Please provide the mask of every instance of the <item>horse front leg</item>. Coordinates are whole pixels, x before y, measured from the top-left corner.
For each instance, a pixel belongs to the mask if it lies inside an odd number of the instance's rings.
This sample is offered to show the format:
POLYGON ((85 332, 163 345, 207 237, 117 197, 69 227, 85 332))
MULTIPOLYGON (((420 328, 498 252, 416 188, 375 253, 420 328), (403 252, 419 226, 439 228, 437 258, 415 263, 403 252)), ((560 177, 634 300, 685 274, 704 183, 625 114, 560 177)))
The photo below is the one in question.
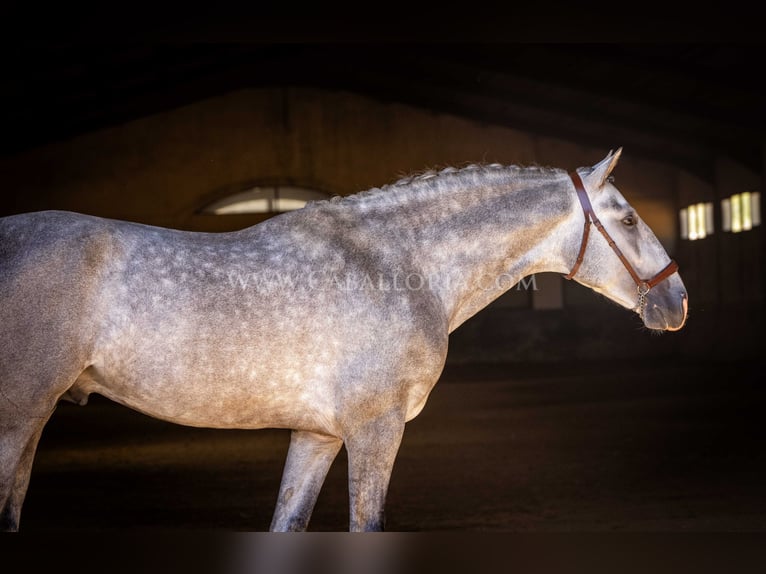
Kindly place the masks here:
POLYGON ((354 429, 346 438, 346 445, 349 463, 350 531, 354 532, 367 531, 383 531, 385 527, 385 503, 390 479, 395 459, 399 449, 404 430, 404 417, 396 410, 354 429))
POLYGON ((305 531, 307 527, 318 496, 327 474, 343 443, 339 438, 303 431, 293 431, 284 470, 277 503, 270 528, 273 532, 298 531, 305 531))

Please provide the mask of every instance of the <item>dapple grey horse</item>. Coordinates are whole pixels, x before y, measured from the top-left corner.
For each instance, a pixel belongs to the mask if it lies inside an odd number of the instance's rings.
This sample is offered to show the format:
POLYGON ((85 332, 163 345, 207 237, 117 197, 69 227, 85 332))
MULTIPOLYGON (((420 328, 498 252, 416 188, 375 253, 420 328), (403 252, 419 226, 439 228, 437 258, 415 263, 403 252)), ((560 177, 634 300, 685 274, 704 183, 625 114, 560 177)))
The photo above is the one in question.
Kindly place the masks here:
POLYGON ((181 231, 58 211, 21 214, 0 219, 0 520, 5 530, 17 530, 39 437, 60 399, 84 404, 92 392, 148 415, 184 425, 236 429, 286 428, 292 433, 271 531, 305 530, 330 465, 343 445, 347 449, 351 531, 382 530, 388 483, 406 423, 419 414, 444 368, 449 334, 524 277, 539 272, 557 272, 575 280, 640 315, 646 328, 677 331, 686 320, 687 294, 676 267, 656 237, 614 186, 610 175, 620 156, 620 149, 593 166, 569 172, 558 168, 476 165, 420 174, 379 189, 314 203, 239 231, 213 234, 181 231), (593 224, 601 233, 587 234, 593 224))

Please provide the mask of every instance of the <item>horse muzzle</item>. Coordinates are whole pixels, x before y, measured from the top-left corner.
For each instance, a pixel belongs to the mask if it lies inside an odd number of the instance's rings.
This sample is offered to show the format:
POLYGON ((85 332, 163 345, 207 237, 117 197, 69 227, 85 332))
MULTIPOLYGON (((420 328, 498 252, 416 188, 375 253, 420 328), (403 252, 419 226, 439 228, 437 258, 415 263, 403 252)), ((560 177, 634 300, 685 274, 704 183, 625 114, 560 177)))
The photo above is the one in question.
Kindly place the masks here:
POLYGON ((686 321, 688 310, 688 296, 685 290, 655 288, 646 294, 646 300, 643 308, 642 317, 645 326, 650 329, 664 331, 678 331, 683 327, 686 321))

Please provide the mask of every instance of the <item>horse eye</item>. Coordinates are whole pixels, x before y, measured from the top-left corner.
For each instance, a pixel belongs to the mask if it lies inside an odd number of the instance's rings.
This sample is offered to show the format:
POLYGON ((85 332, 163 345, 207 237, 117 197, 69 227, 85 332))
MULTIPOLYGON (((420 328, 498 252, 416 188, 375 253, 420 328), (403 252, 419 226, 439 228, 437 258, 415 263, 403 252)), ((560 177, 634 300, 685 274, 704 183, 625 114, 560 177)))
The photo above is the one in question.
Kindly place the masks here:
POLYGON ((637 223, 636 218, 632 215, 628 215, 622 219, 622 223, 627 226, 633 226, 637 223))

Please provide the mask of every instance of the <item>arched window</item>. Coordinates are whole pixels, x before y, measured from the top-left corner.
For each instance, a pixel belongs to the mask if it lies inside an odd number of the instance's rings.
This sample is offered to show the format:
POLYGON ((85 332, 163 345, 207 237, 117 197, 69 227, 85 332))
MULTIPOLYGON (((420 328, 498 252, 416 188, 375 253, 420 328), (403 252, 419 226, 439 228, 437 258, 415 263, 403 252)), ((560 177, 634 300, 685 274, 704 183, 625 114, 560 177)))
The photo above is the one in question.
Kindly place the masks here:
POLYGON ((203 213, 219 215, 238 214, 256 214, 279 213, 302 208, 307 202, 327 199, 331 197, 326 193, 308 188, 286 185, 268 185, 266 186, 255 186, 233 194, 214 202, 202 209, 203 213))

